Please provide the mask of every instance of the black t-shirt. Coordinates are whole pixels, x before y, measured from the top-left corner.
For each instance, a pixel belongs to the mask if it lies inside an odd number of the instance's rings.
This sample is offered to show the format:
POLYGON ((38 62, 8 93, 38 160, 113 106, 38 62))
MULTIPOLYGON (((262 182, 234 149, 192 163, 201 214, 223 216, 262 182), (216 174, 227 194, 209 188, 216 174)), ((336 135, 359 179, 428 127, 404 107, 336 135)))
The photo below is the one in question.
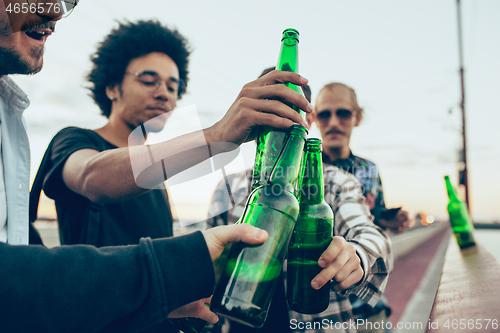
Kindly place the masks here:
POLYGON ((93 131, 74 127, 69 127, 60 131, 53 139, 46 154, 50 154, 46 162, 50 164, 44 168, 41 166, 40 170, 46 169, 43 184, 43 189, 47 196, 55 200, 56 209, 58 217, 61 244, 87 244, 99 247, 106 246, 138 244, 140 239, 144 237, 159 238, 173 236, 172 227, 173 220, 169 205, 167 192, 163 184, 146 193, 123 202, 108 204, 97 204, 82 196, 70 190, 65 184, 62 178, 62 169, 69 156, 80 149, 92 149, 100 152, 117 148, 93 131))
MULTIPOLYGON (((55 200, 61 244, 89 244, 97 247, 138 244, 141 237, 160 238, 173 236, 172 225, 173 221, 165 185, 160 185, 155 189, 129 200, 117 203, 107 204, 97 204, 82 196, 70 190, 65 184, 62 178, 62 169, 69 156, 80 149, 93 149, 100 152, 118 148, 90 130, 73 127, 69 127, 60 131, 51 141, 40 166, 33 188, 38 190, 42 187, 47 196, 55 200)), ((167 320, 139 332, 145 333, 179 333, 178 329, 167 320)), ((97 333, 108 333, 108 329, 102 329, 97 333)), ((36 207, 29 207, 33 209, 36 213, 36 207)))

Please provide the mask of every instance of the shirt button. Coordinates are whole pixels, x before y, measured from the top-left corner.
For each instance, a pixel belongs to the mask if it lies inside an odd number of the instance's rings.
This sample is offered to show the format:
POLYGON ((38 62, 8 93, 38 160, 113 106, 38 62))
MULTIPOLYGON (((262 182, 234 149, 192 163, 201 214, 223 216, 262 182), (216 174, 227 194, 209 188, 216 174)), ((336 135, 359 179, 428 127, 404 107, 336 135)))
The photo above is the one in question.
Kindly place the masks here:
POLYGON ((22 189, 22 184, 19 184, 19 189, 22 189))

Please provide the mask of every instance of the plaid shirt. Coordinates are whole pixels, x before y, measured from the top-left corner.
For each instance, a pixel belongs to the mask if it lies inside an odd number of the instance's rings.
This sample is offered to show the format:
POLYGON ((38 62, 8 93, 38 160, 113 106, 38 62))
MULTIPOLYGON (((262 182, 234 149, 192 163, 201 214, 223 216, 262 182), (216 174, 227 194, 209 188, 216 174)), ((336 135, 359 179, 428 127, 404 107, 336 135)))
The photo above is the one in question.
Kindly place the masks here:
MULTIPOLYGON (((348 325, 350 320, 354 321, 356 317, 352 314, 352 306, 348 296, 352 293, 371 306, 375 305, 381 297, 386 285, 393 263, 390 239, 384 231, 373 223, 373 217, 370 213, 369 208, 365 205, 360 183, 354 176, 336 167, 324 165, 323 174, 325 193, 325 200, 331 207, 335 215, 334 234, 341 236, 354 245, 361 260, 365 273, 363 278, 359 283, 340 293, 331 291, 330 305, 324 312, 313 315, 301 314, 289 309, 292 332, 357 332, 353 325, 348 325), (317 324, 314 329, 299 329, 297 325, 291 324, 300 322, 311 325, 317 324), (337 329, 341 322, 345 323, 344 328, 337 329)), ((251 186, 252 169, 241 173, 229 175, 226 180, 219 182, 213 195, 209 210, 207 223, 211 226, 235 223, 242 214, 251 186)))
POLYGON ((381 179, 377 167, 373 162, 355 155, 351 151, 348 158, 344 159, 337 159, 333 161, 323 151, 322 156, 322 160, 325 165, 332 165, 353 175, 358 179, 361 184, 361 188, 364 196, 370 204, 371 213, 374 217, 374 222, 378 225, 378 220, 387 209, 385 205, 383 188, 381 179))

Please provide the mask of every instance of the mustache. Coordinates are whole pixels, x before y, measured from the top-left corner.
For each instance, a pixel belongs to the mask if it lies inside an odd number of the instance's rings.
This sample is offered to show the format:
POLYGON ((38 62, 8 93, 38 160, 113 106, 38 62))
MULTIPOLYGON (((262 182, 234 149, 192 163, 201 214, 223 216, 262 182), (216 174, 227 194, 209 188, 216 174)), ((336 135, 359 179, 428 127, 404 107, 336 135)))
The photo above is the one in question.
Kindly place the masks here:
POLYGON ((21 31, 26 31, 40 29, 49 29, 53 32, 55 32, 55 27, 56 23, 52 20, 49 21, 40 23, 39 21, 29 21, 24 24, 21 29, 21 31))
POLYGON ((329 132, 328 130, 326 134, 340 134, 345 135, 345 132, 344 132, 337 128, 333 128, 329 130, 329 132))

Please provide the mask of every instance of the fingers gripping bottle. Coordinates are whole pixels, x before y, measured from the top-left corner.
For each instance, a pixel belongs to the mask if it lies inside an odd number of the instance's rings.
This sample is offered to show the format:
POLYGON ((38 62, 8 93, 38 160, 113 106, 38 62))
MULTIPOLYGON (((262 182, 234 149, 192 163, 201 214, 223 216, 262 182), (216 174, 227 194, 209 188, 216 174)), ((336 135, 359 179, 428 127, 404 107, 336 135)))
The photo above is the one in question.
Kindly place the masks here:
POLYGON ((332 240, 333 234, 333 223, 334 215, 332 209, 324 200, 324 188, 322 171, 321 148, 321 141, 317 139, 307 139, 300 178, 299 191, 300 212, 290 241, 287 262, 287 299, 289 307, 295 311, 306 314, 314 314, 324 311, 328 307, 330 298, 330 283, 325 284, 320 290, 312 289, 311 281, 322 269, 318 264, 319 258, 328 247, 332 240))
POLYGON ((294 125, 288 135, 283 148, 271 172, 267 184, 257 188, 251 193, 240 221, 258 227, 267 231, 269 235, 267 240, 262 245, 247 247, 237 243, 233 244, 228 255, 228 263, 226 269, 222 273, 211 302, 211 310, 230 319, 252 327, 261 328, 266 319, 269 307, 282 267, 296 220, 299 214, 299 205, 295 194, 303 150, 307 132, 305 128, 299 125, 294 125))
POLYGON ((208 322, 204 320, 199 318, 189 317, 183 317, 185 318, 181 318, 169 319, 176 327, 184 333, 202 333, 207 326, 208 326, 208 322))
POLYGON ((465 248, 476 245, 473 234, 474 228, 469 216, 466 205, 460 200, 458 198, 454 188, 452 186, 448 176, 445 176, 445 182, 449 199, 449 202, 447 208, 449 214, 451 226, 458 244, 460 248, 465 248))

